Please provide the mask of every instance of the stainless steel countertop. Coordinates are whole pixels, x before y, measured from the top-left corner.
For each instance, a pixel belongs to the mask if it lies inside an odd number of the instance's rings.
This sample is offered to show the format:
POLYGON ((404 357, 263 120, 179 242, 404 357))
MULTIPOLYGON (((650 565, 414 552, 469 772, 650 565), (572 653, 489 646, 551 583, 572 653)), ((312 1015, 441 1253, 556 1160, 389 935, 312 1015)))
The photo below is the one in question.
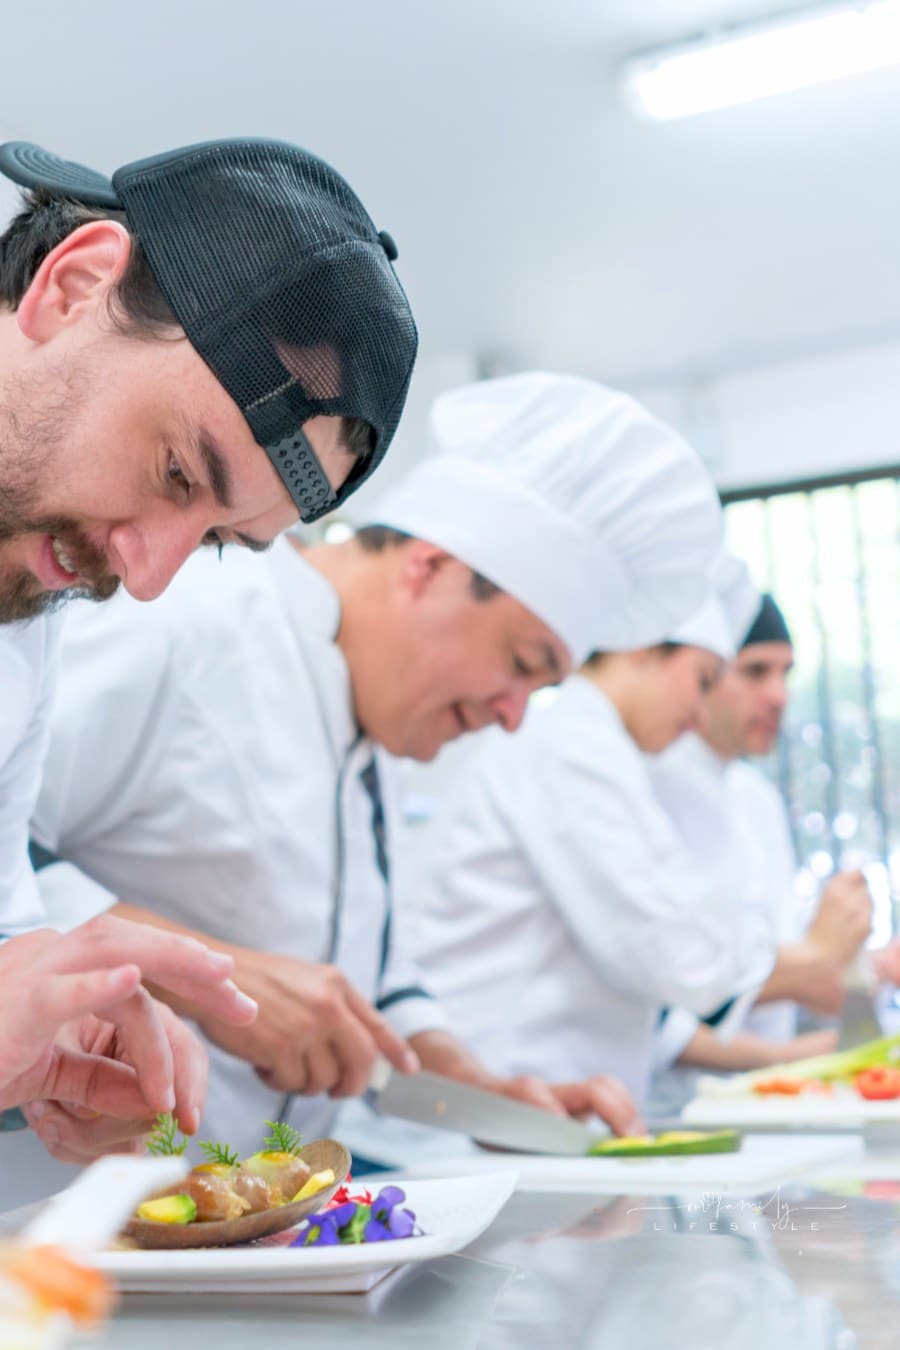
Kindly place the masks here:
POLYGON ((516 1194, 486 1234, 463 1253, 400 1272, 366 1295, 269 1296, 128 1296, 105 1335, 80 1343, 84 1350, 157 1350, 171 1346, 336 1348, 458 1350, 666 1350, 677 1347, 687 1350, 849 1350, 900 1347, 900 1159, 870 1154, 849 1176, 817 1187, 792 1184, 756 1198, 597 1197, 566 1194, 516 1194))

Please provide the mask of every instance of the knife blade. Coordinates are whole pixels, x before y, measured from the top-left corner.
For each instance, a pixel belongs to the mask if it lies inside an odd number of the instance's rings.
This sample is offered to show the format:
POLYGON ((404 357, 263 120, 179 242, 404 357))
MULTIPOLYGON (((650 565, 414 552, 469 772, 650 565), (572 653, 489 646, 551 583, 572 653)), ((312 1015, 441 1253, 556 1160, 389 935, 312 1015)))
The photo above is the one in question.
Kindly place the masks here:
POLYGON ((470 1136, 478 1142, 521 1152, 584 1157, 593 1143, 608 1137, 608 1133, 588 1126, 567 1116, 561 1116, 425 1070, 409 1075, 394 1072, 386 1062, 376 1066, 366 1098, 378 1114, 391 1116, 470 1136))
POLYGON ((839 1050, 852 1049, 882 1035, 875 998, 872 991, 863 985, 859 985, 847 988, 839 1030, 839 1050))

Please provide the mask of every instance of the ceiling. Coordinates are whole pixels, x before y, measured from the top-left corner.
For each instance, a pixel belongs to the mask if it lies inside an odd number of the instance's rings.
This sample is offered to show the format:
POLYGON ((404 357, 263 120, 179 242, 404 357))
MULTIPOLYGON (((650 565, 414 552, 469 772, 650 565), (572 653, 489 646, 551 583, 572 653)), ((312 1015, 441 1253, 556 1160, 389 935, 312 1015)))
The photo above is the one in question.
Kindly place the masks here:
POLYGON ((900 72, 888 71, 671 125, 642 124, 623 104, 615 76, 625 54, 772 11, 778 4, 738 0, 434 0, 258 0, 239 6, 227 0, 161 0, 141 8, 100 0, 83 7, 51 0, 40 7, 7 6, 3 18, 4 73, 0 95, 0 130, 106 169, 169 146, 229 134, 271 135, 302 142, 334 162, 357 188, 379 225, 393 232, 401 248, 398 267, 415 306, 426 355, 467 354, 487 370, 540 363, 628 383, 706 376, 737 367, 900 336, 900 193, 895 130, 900 123, 900 72))

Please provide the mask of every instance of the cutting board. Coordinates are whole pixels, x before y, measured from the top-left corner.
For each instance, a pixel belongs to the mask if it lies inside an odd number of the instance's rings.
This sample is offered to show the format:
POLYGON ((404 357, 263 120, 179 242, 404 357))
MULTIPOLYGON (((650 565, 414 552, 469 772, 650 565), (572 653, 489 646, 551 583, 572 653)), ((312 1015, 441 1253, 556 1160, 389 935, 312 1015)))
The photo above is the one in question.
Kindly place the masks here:
POLYGON ((748 1093, 734 1096, 696 1096, 683 1108, 680 1122, 685 1128, 716 1129, 728 1126, 744 1130, 764 1131, 771 1129, 825 1130, 829 1129, 858 1130, 874 1125, 893 1125, 900 1128, 900 1100, 878 1102, 864 1100, 851 1088, 836 1088, 832 1096, 812 1093, 795 1096, 760 1096, 748 1093))
MULTIPOLYGON (((738 1153, 656 1158, 580 1158, 526 1155, 479 1150, 478 1155, 437 1160, 431 1157, 420 1168, 430 1176, 458 1176, 507 1168, 519 1173, 517 1189, 527 1191, 554 1191, 602 1194, 644 1194, 737 1191, 748 1195, 822 1168, 851 1164, 862 1156, 864 1147, 861 1137, 850 1134, 792 1136, 759 1134, 747 1137, 738 1153)), ((413 1177, 422 1173, 414 1166, 397 1175, 413 1177)))

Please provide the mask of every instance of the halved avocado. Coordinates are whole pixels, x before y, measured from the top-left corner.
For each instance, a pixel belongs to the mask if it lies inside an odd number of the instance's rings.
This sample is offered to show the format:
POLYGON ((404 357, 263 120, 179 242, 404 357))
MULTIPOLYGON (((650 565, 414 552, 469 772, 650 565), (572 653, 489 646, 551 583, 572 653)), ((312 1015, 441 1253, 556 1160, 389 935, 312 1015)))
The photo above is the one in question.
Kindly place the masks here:
POLYGON ((589 1150, 589 1156, 611 1157, 639 1157, 676 1156, 737 1152, 742 1146, 742 1135, 732 1128, 714 1132, 676 1131, 665 1132, 655 1136, 613 1138, 596 1142, 589 1150))
POLYGON ((186 1224, 195 1220, 197 1211, 196 1204, 192 1197, 184 1194, 179 1194, 148 1200, 137 1206, 137 1217, 143 1220, 172 1224, 186 1224))

